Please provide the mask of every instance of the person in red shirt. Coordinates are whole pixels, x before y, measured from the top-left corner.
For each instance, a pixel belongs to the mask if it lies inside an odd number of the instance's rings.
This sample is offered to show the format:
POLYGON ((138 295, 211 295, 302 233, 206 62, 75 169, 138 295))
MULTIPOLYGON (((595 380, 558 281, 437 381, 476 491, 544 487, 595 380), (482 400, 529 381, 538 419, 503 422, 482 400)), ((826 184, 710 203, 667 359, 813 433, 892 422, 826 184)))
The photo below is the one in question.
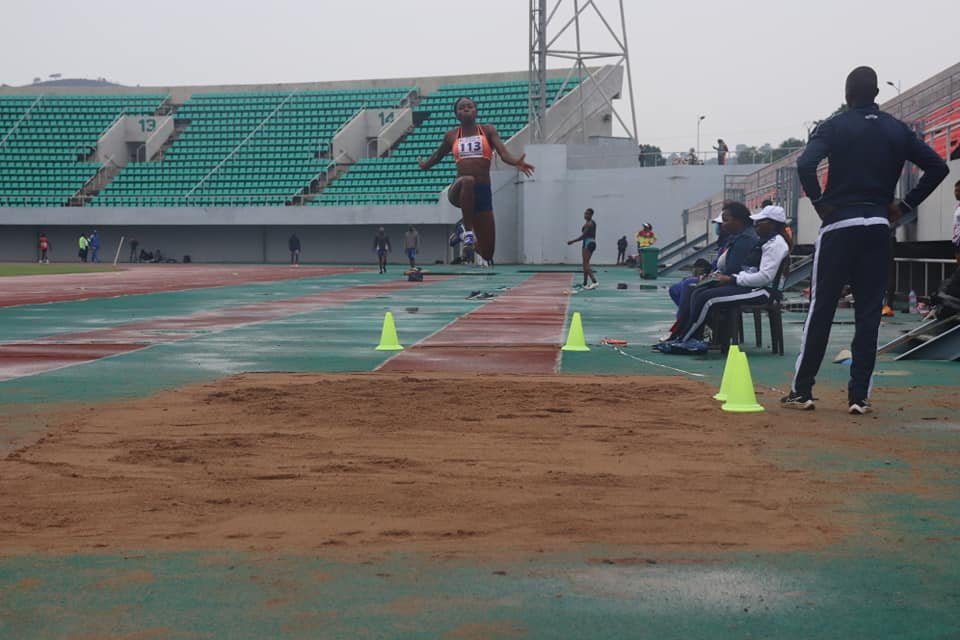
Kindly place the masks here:
POLYGON ((38 246, 40 256, 38 262, 41 263, 49 263, 48 253, 51 245, 45 233, 41 232, 39 237, 38 246))

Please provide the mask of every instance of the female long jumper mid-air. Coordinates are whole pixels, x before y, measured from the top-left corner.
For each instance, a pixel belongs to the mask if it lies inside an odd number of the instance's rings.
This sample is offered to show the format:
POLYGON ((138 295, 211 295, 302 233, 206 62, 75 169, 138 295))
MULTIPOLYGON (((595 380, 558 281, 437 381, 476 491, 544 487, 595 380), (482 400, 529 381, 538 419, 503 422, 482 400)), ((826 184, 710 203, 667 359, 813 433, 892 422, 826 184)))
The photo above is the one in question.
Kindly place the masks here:
POLYGON ((462 97, 454 103, 454 111, 461 126, 448 130, 437 150, 426 160, 418 159, 420 169, 428 170, 443 159, 452 150, 457 168, 457 179, 449 189, 448 196, 451 204, 461 209, 464 227, 463 242, 465 246, 475 245, 480 256, 492 264, 495 246, 495 224, 493 210, 490 170, 494 149, 504 162, 515 167, 529 177, 535 168, 524 160, 525 154, 516 159, 510 154, 493 125, 477 123, 477 108, 473 99, 462 97))

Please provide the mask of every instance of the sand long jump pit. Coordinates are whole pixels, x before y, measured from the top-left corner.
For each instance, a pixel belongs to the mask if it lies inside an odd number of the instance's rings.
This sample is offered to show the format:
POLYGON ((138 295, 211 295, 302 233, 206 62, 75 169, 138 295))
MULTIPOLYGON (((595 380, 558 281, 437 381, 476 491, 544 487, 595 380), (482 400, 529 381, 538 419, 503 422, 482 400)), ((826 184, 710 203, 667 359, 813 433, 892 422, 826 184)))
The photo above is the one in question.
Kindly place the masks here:
POLYGON ((845 485, 776 464, 764 453, 778 425, 777 414, 736 415, 720 412, 704 384, 673 378, 624 378, 584 376, 495 376, 374 373, 357 375, 249 374, 161 393, 144 399, 67 410, 47 417, 47 434, 0 460, 0 551, 6 553, 146 549, 322 550, 350 554, 402 550, 443 557, 566 550, 581 545, 630 545, 688 550, 780 550, 818 547, 841 538, 845 526, 828 512, 845 485))

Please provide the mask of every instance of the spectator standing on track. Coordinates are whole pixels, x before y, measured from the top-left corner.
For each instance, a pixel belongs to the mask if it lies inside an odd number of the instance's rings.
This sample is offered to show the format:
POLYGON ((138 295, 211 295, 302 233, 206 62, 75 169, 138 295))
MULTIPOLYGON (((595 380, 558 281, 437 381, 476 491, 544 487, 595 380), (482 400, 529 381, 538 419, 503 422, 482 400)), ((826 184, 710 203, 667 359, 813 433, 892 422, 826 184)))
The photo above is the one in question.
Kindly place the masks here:
POLYGON ((301 250, 301 243, 299 238, 294 231, 288 240, 288 248, 290 252, 291 266, 299 267, 299 262, 301 250))
POLYGON ((137 262, 139 242, 136 238, 132 238, 130 244, 130 252, 129 263, 137 262))
POLYGON ((89 247, 91 251, 91 256, 90 261, 94 263, 100 262, 98 255, 100 247, 100 240, 99 235, 97 230, 94 230, 90 237, 89 242, 89 247))
POLYGON ((922 203, 949 173, 946 163, 905 124, 879 109, 875 101, 879 91, 876 71, 868 67, 857 67, 846 78, 845 88, 848 110, 826 120, 817 127, 796 164, 801 183, 822 221, 814 257, 810 305, 790 394, 781 399, 784 407, 805 410, 814 409, 813 386, 825 353, 838 300, 845 285, 851 283, 855 299, 855 332, 851 348, 853 356, 848 387, 848 413, 861 415, 870 411, 869 399, 890 256, 889 229, 902 216, 922 203), (895 189, 907 159, 924 171, 918 183, 902 200, 894 200, 895 189), (829 161, 829 175, 826 190, 822 192, 817 175, 818 164, 826 157, 829 161))
POLYGON ((416 266, 416 258, 420 244, 419 234, 413 225, 409 225, 404 238, 404 246, 405 252, 408 258, 410 267, 413 268, 416 266))
POLYGON ((656 236, 653 230, 651 223, 644 223, 642 228, 636 235, 636 240, 638 252, 641 249, 652 246, 656 243, 656 236))
POLYGON ((597 227, 596 222, 593 220, 594 212, 593 208, 587 208, 583 215, 585 222, 582 228, 581 235, 571 240, 566 244, 571 245, 577 242, 582 242, 582 247, 583 289, 594 289, 598 287, 598 282, 590 264, 590 260, 597 247, 596 238, 597 227), (591 281, 588 285, 588 277, 591 281))
POLYGON ((726 165, 726 157, 729 151, 727 144, 725 143, 723 139, 717 139, 717 145, 713 147, 717 152, 718 165, 726 165))
POLYGON ((387 256, 392 250, 391 244, 388 236, 386 235, 384 227, 379 227, 374 239, 373 248, 378 257, 379 269, 380 274, 386 273, 387 256))
POLYGON ((46 232, 41 232, 38 240, 39 256, 38 262, 44 264, 49 263, 48 253, 51 247, 49 240, 45 233, 46 232))
POLYGON ((85 234, 81 233, 78 239, 78 255, 82 263, 86 263, 88 258, 89 242, 85 234))
POLYGON ((616 265, 621 265, 626 263, 626 250, 628 245, 628 241, 625 235, 618 239, 617 245, 618 253, 616 265))

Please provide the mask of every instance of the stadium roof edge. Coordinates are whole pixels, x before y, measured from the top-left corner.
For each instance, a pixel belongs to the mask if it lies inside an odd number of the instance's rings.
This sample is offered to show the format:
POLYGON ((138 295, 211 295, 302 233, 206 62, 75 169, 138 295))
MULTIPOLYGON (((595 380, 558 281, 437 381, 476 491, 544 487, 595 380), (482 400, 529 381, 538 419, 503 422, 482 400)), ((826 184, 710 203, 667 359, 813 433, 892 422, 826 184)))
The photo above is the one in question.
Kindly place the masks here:
MULTIPOLYGON (((304 82, 298 83, 277 83, 210 85, 153 86, 72 87, 39 86, 7 87, 0 88, 0 96, 33 95, 116 95, 139 94, 169 94, 176 100, 184 100, 194 93, 221 92, 268 92, 272 91, 356 89, 402 87, 419 87, 421 92, 430 93, 445 84, 463 84, 528 80, 529 71, 504 72, 415 77, 304 82)), ((548 78, 567 77, 570 69, 554 69, 547 72, 548 78)))

